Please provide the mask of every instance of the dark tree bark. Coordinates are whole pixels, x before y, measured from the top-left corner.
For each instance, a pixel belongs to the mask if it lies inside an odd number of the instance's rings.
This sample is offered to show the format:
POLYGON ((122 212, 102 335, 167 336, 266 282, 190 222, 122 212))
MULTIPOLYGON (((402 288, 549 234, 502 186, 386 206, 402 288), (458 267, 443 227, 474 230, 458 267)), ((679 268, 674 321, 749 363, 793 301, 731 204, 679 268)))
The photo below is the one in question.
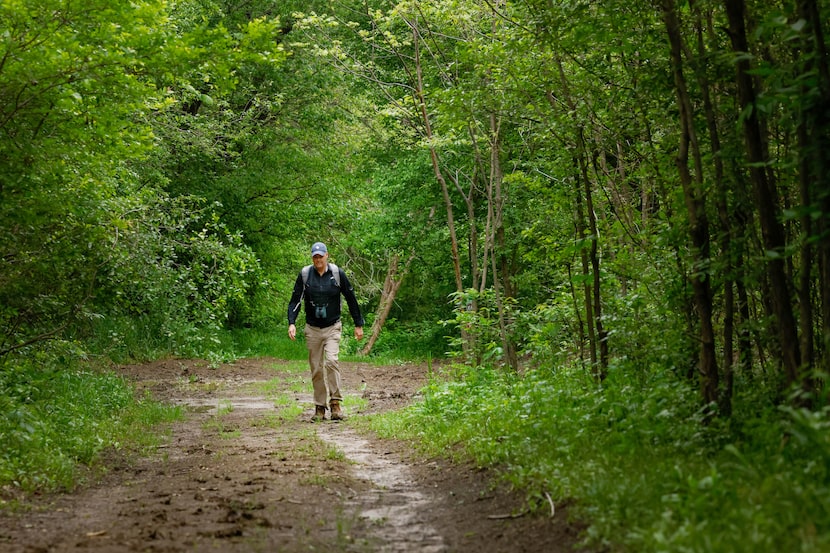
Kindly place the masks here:
MULTIPOLYGON (((590 273, 590 267, 588 253, 585 247, 581 245, 579 249, 580 255, 580 264, 582 273, 584 308, 588 342, 588 348, 591 367, 597 367, 598 351, 595 326, 594 301, 589 279, 590 273)), ((582 243, 587 239, 587 235, 581 183, 583 179, 587 179, 587 169, 584 161, 574 157, 575 172, 574 179, 574 192, 576 212, 575 217, 577 239, 582 243)), ((584 150, 584 145, 580 150, 584 150)))
POLYGON ((696 53, 687 52, 687 58, 695 60, 695 74, 700 90, 712 154, 712 160, 714 172, 714 198, 718 216, 719 229, 718 234, 723 278, 722 282, 723 294, 723 330, 721 390, 719 397, 720 412, 725 416, 731 416, 734 385, 734 372, 733 368, 736 306, 734 269, 736 254, 734 250, 737 241, 732 228, 732 219, 727 200, 727 187, 723 162, 717 114, 706 69, 703 65, 707 55, 704 39, 705 22, 709 21, 700 10, 696 2, 689 1, 693 9, 696 40, 696 53))
POLYGON ((739 103, 743 116, 743 131, 750 178, 753 187, 754 199, 761 229, 764 249, 774 254, 766 265, 770 288, 770 303, 776 322, 778 342, 780 349, 780 360, 785 372, 787 384, 792 384, 800 379, 799 371, 801 360, 797 328, 791 305, 791 295, 786 276, 783 256, 785 244, 784 228, 779 218, 781 212, 778 205, 778 192, 771 176, 766 169, 768 159, 765 153, 764 138, 756 104, 756 92, 750 71, 751 67, 746 55, 749 51, 744 18, 745 5, 743 0, 724 0, 729 23, 729 32, 733 50, 739 56, 736 65, 736 79, 739 103))
POLYGON ((508 295, 506 291, 510 289, 509 276, 503 265, 505 245, 504 236, 503 212, 504 200, 502 188, 503 178, 500 156, 501 143, 500 124, 496 115, 491 113, 489 117, 490 131, 490 173, 487 190, 488 202, 488 220, 492 235, 488 240, 491 245, 491 256, 493 275, 493 286, 497 304, 499 319, 500 336, 505 357, 508 364, 514 371, 518 371, 518 357, 515 344, 508 329, 508 322, 504 298, 508 295))
MULTIPOLYGON (((596 371, 596 375, 599 380, 604 380, 607 375, 609 356, 607 334, 603 327, 601 293, 601 280, 600 265, 598 253, 598 246, 599 234, 597 224, 596 213, 593 203, 593 197, 591 181, 583 174, 583 184, 585 201, 589 227, 591 233, 589 255, 591 265, 593 285, 594 325, 596 329, 599 351, 599 364, 596 371)), ((580 139, 584 148, 584 140, 580 139)))
POLYGON ((813 334, 814 312, 812 306, 812 272, 814 260, 818 256, 818 293, 820 301, 821 326, 819 330, 821 354, 820 365, 824 371, 830 370, 830 295, 830 179, 827 155, 830 147, 830 67, 819 5, 816 0, 798 0, 798 15, 806 22, 803 58, 807 60, 803 73, 814 71, 817 76, 817 96, 809 90, 804 90, 803 98, 816 98, 802 110, 802 119, 798 128, 799 148, 802 154, 800 181, 801 202, 805 206, 815 205, 822 214, 814 228, 810 215, 806 213, 802 218, 802 230, 808 239, 804 241, 800 271, 799 296, 801 331, 801 357, 804 367, 816 363, 813 334), (814 248, 809 241, 815 236, 821 237, 814 248))
POLYGON ((703 399, 706 404, 719 403, 719 376, 715 344, 715 335, 712 319, 712 297, 709 273, 710 238, 704 191, 702 185, 702 169, 694 122, 694 114, 683 69, 683 47, 679 21, 674 0, 662 0, 662 10, 671 52, 671 65, 680 117, 680 142, 676 163, 680 176, 689 222, 691 243, 693 251, 693 268, 691 278, 699 325, 699 335, 700 347, 698 364, 703 399), (689 167, 691 153, 695 166, 695 178, 693 179, 689 167))
MULTIPOLYGON (((603 329, 601 303, 601 279, 598 252, 598 234, 592 196, 592 185, 588 172, 589 158, 582 125, 578 125, 575 133, 576 143, 575 164, 577 169, 575 186, 577 233, 579 241, 590 240, 590 246, 586 252, 584 247, 580 247, 583 269, 586 316, 592 367, 597 380, 603 380, 607 375, 608 359, 609 355, 606 331, 603 329), (587 281, 590 274, 591 284, 587 281), (588 224, 586 229, 585 223, 586 219, 588 224)), ((559 72, 567 104, 572 111, 576 113, 576 104, 569 90, 563 66, 560 61, 559 72)), ((553 99, 549 96, 549 101, 554 105, 553 99)))

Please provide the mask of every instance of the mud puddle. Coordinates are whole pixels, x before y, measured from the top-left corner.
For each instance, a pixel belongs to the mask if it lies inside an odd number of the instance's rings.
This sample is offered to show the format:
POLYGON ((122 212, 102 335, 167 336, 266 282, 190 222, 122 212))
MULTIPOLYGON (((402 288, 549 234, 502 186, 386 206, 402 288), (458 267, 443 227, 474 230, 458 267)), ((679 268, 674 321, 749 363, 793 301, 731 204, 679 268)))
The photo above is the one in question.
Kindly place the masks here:
POLYGON ((417 551, 427 553, 438 553, 447 550, 442 537, 424 518, 433 500, 427 493, 418 489, 407 465, 393 461, 372 447, 370 443, 345 425, 333 423, 321 425, 317 433, 321 439, 340 450, 353 465, 352 471, 355 476, 372 484, 372 489, 362 495, 359 502, 352 501, 360 516, 373 524, 383 538, 379 551, 391 553, 417 551))
MULTIPOLYGON (((393 460, 383 452, 373 448, 371 443, 358 434, 345 423, 326 422, 314 426, 319 438, 342 453, 350 464, 351 476, 371 484, 371 489, 347 501, 347 506, 352 508, 358 516, 369 523, 383 553, 394 553, 416 551, 427 553, 440 553, 447 549, 442 537, 425 519, 432 502, 429 493, 420 489, 410 469, 406 464, 393 460)), ((216 415, 224 411, 269 411, 274 409, 274 403, 259 397, 233 396, 218 398, 181 398, 176 402, 191 412, 216 415)), ((309 394, 297 393, 295 399, 303 405, 313 405, 313 397, 309 394)))
POLYGON ((237 410, 270 411, 274 410, 274 402, 266 400, 261 397, 242 397, 236 396, 227 398, 187 398, 176 401, 174 403, 181 406, 190 411, 214 415, 224 410, 237 410))

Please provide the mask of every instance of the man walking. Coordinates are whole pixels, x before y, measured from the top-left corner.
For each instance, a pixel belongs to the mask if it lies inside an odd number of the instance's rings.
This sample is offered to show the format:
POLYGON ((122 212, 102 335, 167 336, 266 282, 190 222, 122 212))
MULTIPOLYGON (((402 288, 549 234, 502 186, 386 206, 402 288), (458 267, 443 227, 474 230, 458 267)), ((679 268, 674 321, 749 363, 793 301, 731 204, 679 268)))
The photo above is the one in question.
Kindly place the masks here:
POLYGON ((354 291, 343 270, 328 261, 329 256, 326 245, 321 242, 315 242, 311 250, 313 264, 303 268, 297 277, 288 307, 288 334, 290 339, 296 340, 296 321, 301 303, 305 304, 306 324, 304 332, 309 353, 309 362, 314 393, 315 412, 312 421, 325 420, 327 396, 330 400, 331 420, 342 420, 341 374, 339 368, 339 349, 342 332, 341 311, 341 295, 345 298, 355 326, 354 335, 357 340, 362 340, 364 321, 354 291))

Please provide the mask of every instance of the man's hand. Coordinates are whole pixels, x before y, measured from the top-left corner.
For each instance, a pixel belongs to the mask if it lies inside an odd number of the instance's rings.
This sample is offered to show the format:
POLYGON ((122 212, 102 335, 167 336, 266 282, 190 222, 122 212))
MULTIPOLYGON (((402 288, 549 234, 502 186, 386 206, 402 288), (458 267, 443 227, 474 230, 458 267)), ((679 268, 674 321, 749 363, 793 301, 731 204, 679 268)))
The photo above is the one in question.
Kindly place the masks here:
POLYGON ((288 335, 291 340, 295 340, 296 338, 296 326, 293 324, 289 324, 288 331, 288 335))
POLYGON ((355 339, 359 341, 362 340, 364 334, 363 329, 362 327, 355 327, 354 332, 355 339))

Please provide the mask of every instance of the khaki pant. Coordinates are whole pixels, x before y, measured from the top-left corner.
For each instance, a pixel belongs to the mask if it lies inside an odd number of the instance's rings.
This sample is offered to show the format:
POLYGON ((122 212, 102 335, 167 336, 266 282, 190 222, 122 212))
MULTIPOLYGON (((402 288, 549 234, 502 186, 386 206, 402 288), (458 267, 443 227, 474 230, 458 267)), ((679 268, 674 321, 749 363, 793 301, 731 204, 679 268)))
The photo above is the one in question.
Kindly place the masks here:
POLYGON ((309 356, 309 363, 314 393, 314 403, 318 406, 327 406, 327 389, 331 400, 343 401, 340 389, 341 381, 341 376, 339 368, 339 349, 342 333, 342 322, 338 321, 334 325, 324 328, 315 327, 307 324, 304 330, 309 356))

